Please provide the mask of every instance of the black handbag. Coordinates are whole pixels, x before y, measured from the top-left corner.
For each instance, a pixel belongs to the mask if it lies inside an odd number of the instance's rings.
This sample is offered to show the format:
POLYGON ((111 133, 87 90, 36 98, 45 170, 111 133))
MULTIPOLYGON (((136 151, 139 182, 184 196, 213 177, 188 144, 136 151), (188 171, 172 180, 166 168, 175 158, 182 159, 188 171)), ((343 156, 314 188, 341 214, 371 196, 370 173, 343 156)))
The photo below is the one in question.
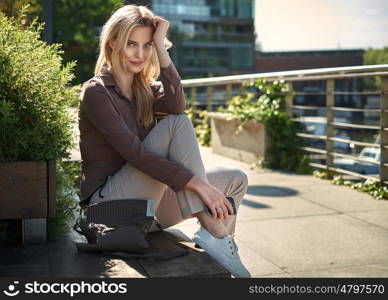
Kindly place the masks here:
POLYGON ((162 251, 152 252, 148 251, 149 247, 146 236, 154 222, 162 232, 163 230, 153 214, 152 207, 153 200, 135 199, 119 199, 117 200, 109 200, 86 206, 80 208, 79 216, 73 228, 76 231, 86 237, 88 243, 75 243, 78 251, 100 251, 117 255, 121 252, 123 257, 128 258, 145 258, 150 257, 162 259, 168 259, 182 256, 189 253, 188 247, 169 239, 185 250, 179 251, 162 251))

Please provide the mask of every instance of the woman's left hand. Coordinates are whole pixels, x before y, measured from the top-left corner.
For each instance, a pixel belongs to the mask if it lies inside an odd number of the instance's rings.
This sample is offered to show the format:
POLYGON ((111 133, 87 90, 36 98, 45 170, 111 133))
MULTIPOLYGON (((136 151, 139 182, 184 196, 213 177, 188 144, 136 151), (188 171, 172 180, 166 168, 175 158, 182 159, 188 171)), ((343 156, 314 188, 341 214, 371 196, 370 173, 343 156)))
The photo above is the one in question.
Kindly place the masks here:
POLYGON ((164 44, 164 40, 166 36, 168 28, 169 28, 169 22, 161 17, 159 16, 155 16, 154 19, 154 23, 155 31, 153 37, 153 39, 154 43, 163 46, 164 44))

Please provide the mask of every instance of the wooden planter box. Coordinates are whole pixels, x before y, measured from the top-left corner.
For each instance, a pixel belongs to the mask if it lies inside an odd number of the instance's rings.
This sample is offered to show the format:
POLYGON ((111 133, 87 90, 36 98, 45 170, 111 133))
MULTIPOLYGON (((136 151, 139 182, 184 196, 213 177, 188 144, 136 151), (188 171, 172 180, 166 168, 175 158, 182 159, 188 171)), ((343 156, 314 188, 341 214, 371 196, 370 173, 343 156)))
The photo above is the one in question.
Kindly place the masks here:
POLYGON ((56 185, 55 174, 56 168, 55 161, 37 162, 21 162, 0 163, 0 187, 1 191, 0 198, 0 219, 23 219, 23 243, 45 242, 47 235, 46 221, 47 217, 54 217, 56 208, 56 185))
POLYGON ((269 141, 268 140, 264 125, 263 125, 256 120, 253 120, 245 124, 242 131, 237 136, 235 133, 241 122, 237 120, 227 120, 228 114, 217 112, 209 112, 208 115, 211 120, 211 145, 213 152, 248 163, 254 163, 263 158, 269 141))

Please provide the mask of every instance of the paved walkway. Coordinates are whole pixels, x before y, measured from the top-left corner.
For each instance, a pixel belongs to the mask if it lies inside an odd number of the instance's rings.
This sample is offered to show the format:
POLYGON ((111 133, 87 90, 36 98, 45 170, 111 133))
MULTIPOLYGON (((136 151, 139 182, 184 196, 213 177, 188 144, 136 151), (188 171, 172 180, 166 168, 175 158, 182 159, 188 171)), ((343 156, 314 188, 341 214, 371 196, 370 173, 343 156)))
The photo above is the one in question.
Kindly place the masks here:
MULTIPOLYGON (((388 201, 374 199, 368 195, 343 186, 336 186, 327 181, 308 176, 283 173, 258 169, 250 170, 250 165, 214 154, 210 148, 201 147, 201 152, 206 168, 222 167, 239 168, 246 172, 249 178, 249 185, 247 193, 240 207, 236 232, 236 239, 242 259, 254 277, 388 277, 388 201)), ((135 261, 124 261, 120 259, 108 259, 98 255, 77 253, 72 240, 80 238, 72 231, 72 237, 61 242, 25 247, 0 247, 0 277, 8 276, 123 277, 144 277, 141 266, 135 261)), ((171 228, 180 230, 191 238, 198 226, 195 219, 191 219, 171 228)), ((78 154, 74 153, 73 159, 77 159, 78 154)))
MULTIPOLYGON (((388 200, 376 200, 368 195, 346 187, 333 185, 328 181, 307 176, 260 170, 250 170, 250 165, 214 154, 210 148, 201 147, 201 151, 206 168, 223 166, 242 169, 249 176, 249 185, 247 193, 240 207, 236 232, 236 239, 242 259, 254 277, 388 277, 388 200)), ((198 227, 196 220, 192 219, 175 226, 191 237, 198 227)))

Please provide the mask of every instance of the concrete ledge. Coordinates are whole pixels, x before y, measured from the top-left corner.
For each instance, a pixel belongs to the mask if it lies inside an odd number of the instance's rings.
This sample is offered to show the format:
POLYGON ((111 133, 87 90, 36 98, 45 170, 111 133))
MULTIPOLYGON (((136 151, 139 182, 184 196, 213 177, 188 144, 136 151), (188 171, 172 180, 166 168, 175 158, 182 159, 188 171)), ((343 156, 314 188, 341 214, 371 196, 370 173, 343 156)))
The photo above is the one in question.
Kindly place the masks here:
POLYGON ((211 127, 212 133, 211 146, 214 152, 215 153, 219 154, 248 163, 255 163, 265 155, 265 148, 266 150, 268 140, 266 134, 264 125, 263 125, 256 120, 252 120, 245 124, 242 131, 237 134, 236 133, 241 122, 238 120, 233 120, 229 114, 217 112, 209 112, 208 115, 211 120, 211 127))
POLYGON ((220 265, 204 251, 194 247, 194 242, 178 229, 168 229, 163 232, 152 232, 146 237, 153 251, 170 251, 172 254, 183 250, 176 243, 183 245, 188 250, 189 254, 171 259, 165 260, 126 257, 125 253, 78 252, 74 242, 86 242, 85 238, 72 230, 58 241, 35 245, 22 246, 0 247, 0 277, 58 277, 75 278, 79 277, 94 278, 166 278, 181 277, 202 278, 206 277, 231 278, 231 274, 220 265))

